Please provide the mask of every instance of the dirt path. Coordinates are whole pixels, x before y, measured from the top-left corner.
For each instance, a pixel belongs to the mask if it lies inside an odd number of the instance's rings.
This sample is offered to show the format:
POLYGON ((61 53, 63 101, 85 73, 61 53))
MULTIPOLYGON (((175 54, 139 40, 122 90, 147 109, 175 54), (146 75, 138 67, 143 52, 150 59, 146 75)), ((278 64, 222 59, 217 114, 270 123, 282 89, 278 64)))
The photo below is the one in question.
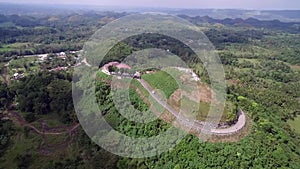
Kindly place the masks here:
POLYGON ((69 133, 70 134, 74 132, 80 125, 81 124, 77 123, 71 127, 71 128, 61 132, 54 132, 48 131, 52 129, 48 129, 41 131, 31 124, 26 121, 19 113, 10 110, 8 113, 9 118, 14 119, 22 126, 25 126, 30 128, 38 134, 43 135, 60 135, 69 133))
POLYGON ((81 61, 89 67, 93 66, 92 65, 88 63, 86 58, 85 58, 81 61))
MULTIPOLYGON (((37 133, 41 135, 60 135, 68 133, 73 133, 80 125, 81 124, 77 123, 76 124, 72 126, 72 128, 66 130, 64 127, 65 131, 59 132, 55 132, 51 131, 52 129, 47 127, 46 123, 43 123, 42 126, 46 125, 46 131, 44 127, 43 126, 43 131, 41 131, 31 124, 26 121, 20 114, 12 110, 7 110, 8 114, 8 116, 10 119, 12 118, 16 120, 21 126, 25 126, 30 128, 37 133)), ((5 66, 5 73, 1 75, 5 81, 8 87, 10 85, 9 70, 9 61, 5 66)))
POLYGON ((49 128, 47 124, 43 121, 40 122, 40 123, 42 127, 42 131, 37 128, 33 125, 27 122, 18 112, 11 110, 7 110, 7 117, 12 120, 15 125, 24 126, 28 127, 29 128, 34 132, 41 136, 43 141, 40 142, 39 149, 40 154, 48 156, 55 154, 55 152, 61 151, 67 148, 70 143, 71 143, 73 139, 73 135, 81 125, 79 123, 73 124, 75 125, 65 127, 65 126, 53 128, 49 128), (62 142, 54 144, 52 144, 48 141, 47 136, 61 136, 59 135, 63 135, 63 137, 66 137, 62 142), (57 130, 63 130, 61 131, 55 131, 57 130))
MULTIPOLYGON (((72 136, 80 126, 79 122, 75 124, 74 125, 65 127, 66 126, 51 128, 49 128, 47 124, 43 121, 40 122, 40 123, 42 127, 42 131, 37 128, 33 125, 27 122, 18 112, 11 110, 8 108, 6 117, 11 120, 17 125, 29 127, 33 131, 41 136, 43 140, 40 144, 39 147, 39 152, 44 155, 48 156, 52 154, 56 151, 61 150, 65 148, 70 144, 72 140, 72 136), (65 140, 61 143, 57 145, 50 145, 46 138, 46 136, 52 136, 65 135, 63 134, 68 134, 65 140), (47 144, 44 147, 43 144, 47 144)), ((10 85, 9 68, 9 61, 5 66, 4 72, 1 76, 4 80, 8 87, 10 85)))
POLYGON ((8 62, 5 66, 4 64, 5 69, 4 70, 4 74, 1 75, 1 76, 4 80, 8 87, 10 84, 9 69, 9 64, 8 62))

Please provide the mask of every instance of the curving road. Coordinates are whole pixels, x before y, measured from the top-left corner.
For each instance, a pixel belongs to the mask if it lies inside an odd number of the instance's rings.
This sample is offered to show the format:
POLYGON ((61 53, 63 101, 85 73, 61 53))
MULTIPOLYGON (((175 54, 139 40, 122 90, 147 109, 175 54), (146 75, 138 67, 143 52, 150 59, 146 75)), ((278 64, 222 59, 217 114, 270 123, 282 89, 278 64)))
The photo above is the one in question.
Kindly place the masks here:
POLYGON ((154 93, 153 94, 153 90, 147 82, 142 79, 137 79, 144 88, 148 91, 152 98, 167 110, 175 116, 180 123, 195 130, 207 133, 218 135, 229 135, 234 134, 240 131, 246 124, 246 117, 244 113, 245 112, 240 111, 238 114, 238 119, 237 123, 232 126, 228 128, 220 129, 215 128, 216 124, 195 120, 190 120, 183 116, 175 110, 158 96, 154 93))

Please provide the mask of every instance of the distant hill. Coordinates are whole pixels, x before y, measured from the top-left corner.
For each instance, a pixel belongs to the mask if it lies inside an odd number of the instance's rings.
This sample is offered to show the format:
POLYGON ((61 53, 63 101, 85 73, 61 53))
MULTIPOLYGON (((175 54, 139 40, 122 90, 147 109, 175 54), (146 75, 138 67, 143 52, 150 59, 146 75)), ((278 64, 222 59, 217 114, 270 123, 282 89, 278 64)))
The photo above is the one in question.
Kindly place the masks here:
POLYGON ((229 26, 244 26, 258 28, 262 28, 274 30, 284 31, 292 33, 299 33, 300 31, 300 22, 284 22, 277 20, 260 20, 253 18, 242 19, 240 18, 230 19, 232 18, 220 19, 215 19, 208 16, 197 16, 193 17, 185 15, 179 15, 179 17, 188 20, 193 23, 196 24, 210 23, 211 24, 221 24, 229 26))
POLYGON ((285 22, 299 22, 300 20, 300 10, 249 10, 229 9, 178 9, 180 10, 172 11, 169 13, 178 15, 199 16, 209 16, 213 18, 221 19, 230 18, 234 19, 235 18, 243 18, 241 19, 253 18, 261 20, 279 20, 285 22))
POLYGON ((245 19, 252 18, 260 20, 278 20, 284 22, 300 22, 300 10, 254 10, 232 9, 184 9, 168 8, 138 7, 131 8, 127 7, 103 6, 77 5, 52 5, 30 4, 23 4, 1 3, 0 1, 0 14, 10 15, 14 14, 23 15, 38 15, 61 14, 82 13, 89 11, 101 12, 105 11, 122 12, 126 12, 130 13, 137 12, 160 12, 175 15, 186 15, 191 17, 200 16, 208 16, 212 18, 219 19, 224 19, 229 18, 234 19, 238 18, 245 19))

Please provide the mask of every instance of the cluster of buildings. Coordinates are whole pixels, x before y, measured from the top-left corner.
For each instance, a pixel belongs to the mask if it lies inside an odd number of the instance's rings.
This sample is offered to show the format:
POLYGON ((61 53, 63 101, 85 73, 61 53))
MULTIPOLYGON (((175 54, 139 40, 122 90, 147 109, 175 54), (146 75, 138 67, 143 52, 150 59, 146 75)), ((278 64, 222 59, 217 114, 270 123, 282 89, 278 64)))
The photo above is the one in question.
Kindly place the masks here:
MULTIPOLYGON (((37 55, 33 55, 19 56, 16 58, 29 58, 38 57, 38 60, 31 62, 34 64, 36 64, 44 62, 48 58, 50 54, 39 54, 37 55)), ((20 72, 20 70, 20 69, 12 69, 15 73, 11 76, 11 80, 18 80, 24 77, 26 75, 23 73, 19 73, 22 72, 22 67, 20 72)), ((67 53, 65 52, 58 52, 60 53, 55 53, 54 56, 63 60, 65 60, 67 57, 67 53)), ((68 67, 64 67, 58 66, 59 67, 54 67, 48 71, 54 71, 59 71, 68 69, 68 67)), ((79 51, 71 51, 68 53, 74 54, 78 54, 79 57, 83 51, 81 50, 79 51)), ((76 57, 74 58, 77 60, 80 58, 76 57)), ((71 66, 69 62, 69 67, 71 66)))
POLYGON ((194 73, 192 69, 179 67, 176 67, 177 69, 186 73, 188 73, 192 76, 192 80, 196 81, 196 82, 200 81, 200 79, 197 75, 197 74, 194 73))
POLYGON ((65 59, 66 59, 67 56, 65 52, 61 52, 56 54, 58 58, 65 59))
POLYGON ((52 71, 56 71, 65 70, 69 67, 59 67, 61 66, 48 70, 51 72, 52 71))
POLYGON ((17 80, 24 77, 24 73, 14 73, 12 79, 17 80))
POLYGON ((126 64, 117 62, 112 62, 108 63, 102 67, 102 72, 108 75, 113 75, 121 77, 136 78, 141 78, 141 73, 140 73, 136 71, 132 70, 130 66, 126 64))

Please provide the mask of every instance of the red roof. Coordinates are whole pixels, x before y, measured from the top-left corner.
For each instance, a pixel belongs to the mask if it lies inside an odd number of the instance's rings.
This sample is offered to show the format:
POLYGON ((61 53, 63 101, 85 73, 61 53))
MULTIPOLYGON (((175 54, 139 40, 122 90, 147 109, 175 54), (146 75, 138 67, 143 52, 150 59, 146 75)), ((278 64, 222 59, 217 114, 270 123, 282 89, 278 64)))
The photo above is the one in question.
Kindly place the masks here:
POLYGON ((126 64, 121 63, 115 66, 119 69, 123 68, 124 69, 131 69, 131 67, 126 64))
POLYGON ((131 69, 131 67, 126 64, 122 63, 115 62, 111 62, 103 66, 105 68, 103 69, 108 69, 109 66, 114 66, 118 68, 119 69, 123 68, 124 69, 131 69))
POLYGON ((109 66, 115 66, 119 64, 118 62, 112 62, 105 64, 103 67, 106 69, 108 69, 109 66))
POLYGON ((68 68, 66 67, 56 67, 58 68, 54 68, 49 71, 55 71, 64 70, 68 68))

